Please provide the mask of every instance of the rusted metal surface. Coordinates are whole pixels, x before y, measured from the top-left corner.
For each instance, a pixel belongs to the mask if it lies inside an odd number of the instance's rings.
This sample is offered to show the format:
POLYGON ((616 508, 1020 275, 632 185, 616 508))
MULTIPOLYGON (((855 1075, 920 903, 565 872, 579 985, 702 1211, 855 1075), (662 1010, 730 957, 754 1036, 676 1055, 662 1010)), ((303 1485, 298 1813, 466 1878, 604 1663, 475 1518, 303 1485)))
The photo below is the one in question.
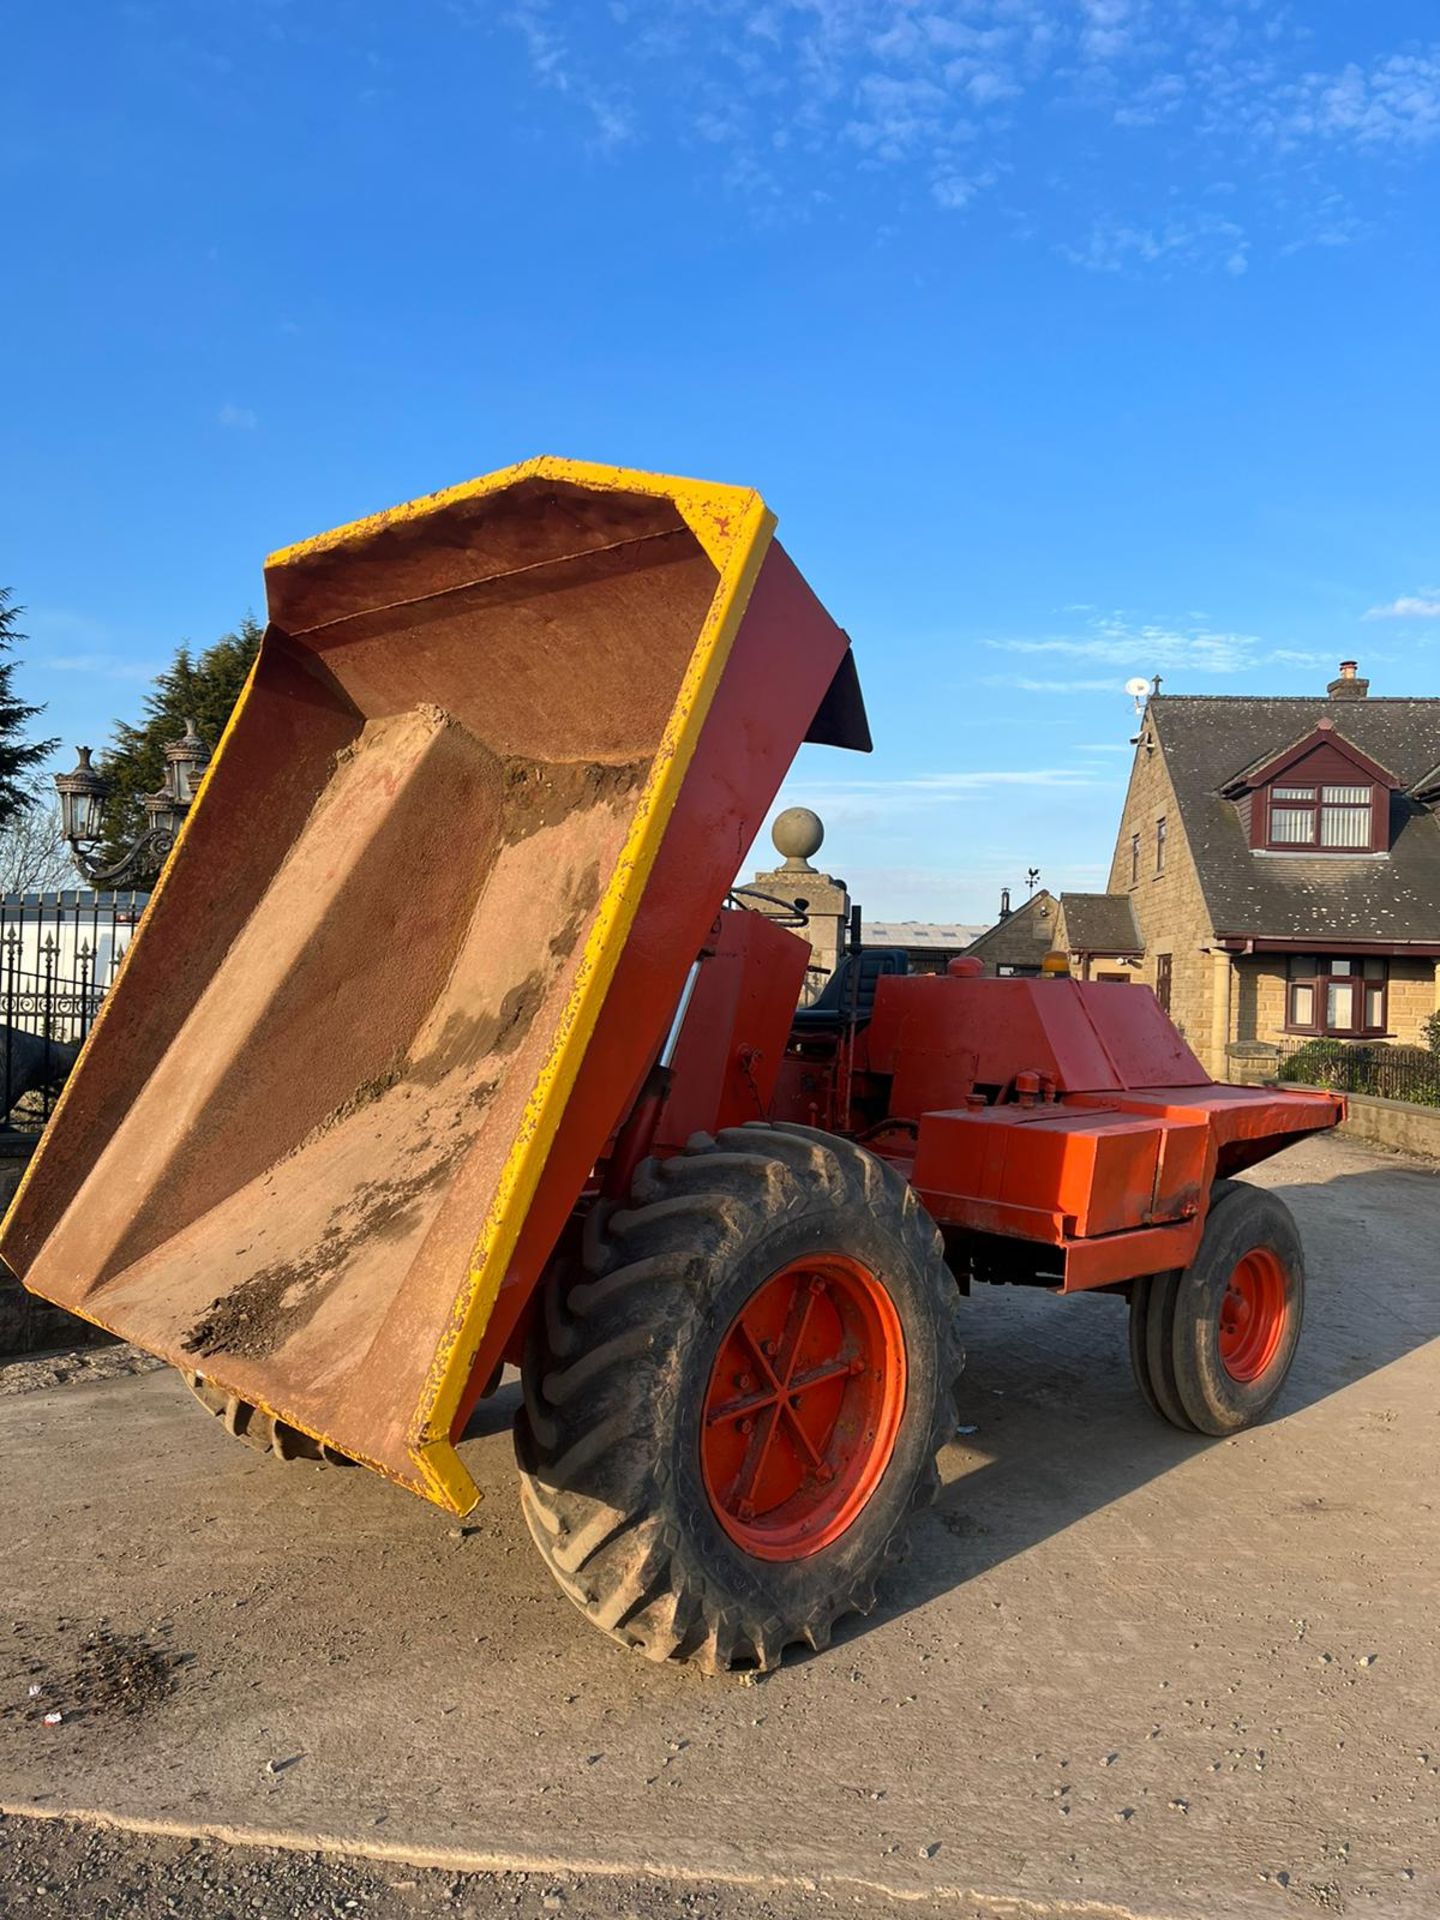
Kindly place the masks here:
POLYGON ((472 1494, 449 1442, 473 1371, 489 1372, 488 1317, 507 1275, 527 1294, 663 1034, 685 973, 846 646, 769 537, 769 520, 755 495, 543 462, 279 556, 270 569, 271 625, 247 693, 2 1241, 29 1286, 138 1342, 233 1397, 454 1507, 472 1494))

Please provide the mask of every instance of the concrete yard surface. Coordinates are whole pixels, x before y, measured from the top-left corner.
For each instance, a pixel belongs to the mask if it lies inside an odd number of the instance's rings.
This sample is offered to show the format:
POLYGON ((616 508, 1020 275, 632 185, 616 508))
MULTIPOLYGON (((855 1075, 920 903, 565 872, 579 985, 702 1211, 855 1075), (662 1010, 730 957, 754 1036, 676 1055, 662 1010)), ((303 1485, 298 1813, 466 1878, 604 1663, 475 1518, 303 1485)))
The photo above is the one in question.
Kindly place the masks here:
MULTIPOLYGON (((1299 1359, 1275 1418, 1220 1444, 1180 1435, 1150 1416, 1129 1379, 1122 1301, 985 1290, 963 1304, 969 1357, 958 1438, 943 1457, 944 1491, 872 1617, 763 1682, 654 1667, 596 1635, 552 1585, 520 1521, 509 1438, 513 1386, 485 1405, 463 1453, 486 1498, 462 1526, 361 1470, 282 1467, 231 1442, 169 1372, 70 1380, 0 1397, 0 1504, 7 1522, 0 1669, 0 1911, 43 1912, 51 1883, 79 1913, 83 1849, 101 1848, 93 1884, 202 1885, 152 1871, 151 1850, 173 1848, 222 1877, 283 1855, 232 1853, 204 1838, 367 1857, 375 1894, 317 1891, 313 1911, 392 1911, 383 1901, 445 1899, 445 1910, 751 1914, 912 1910, 991 1916, 1432 1915, 1440 1911, 1440 1253, 1440 1175, 1332 1137, 1299 1146, 1253 1175, 1293 1205, 1310 1253, 1310 1297, 1299 1359), (142 1830, 128 1840, 30 1819, 65 1814, 142 1830), (27 1878, 48 1844, 60 1865, 27 1878)), ((282 1875, 234 1897, 234 1912, 306 1912, 282 1875)), ((198 1892, 180 1911, 230 1911, 198 1892)), ((113 1911, 148 1913, 143 1890, 113 1911)))

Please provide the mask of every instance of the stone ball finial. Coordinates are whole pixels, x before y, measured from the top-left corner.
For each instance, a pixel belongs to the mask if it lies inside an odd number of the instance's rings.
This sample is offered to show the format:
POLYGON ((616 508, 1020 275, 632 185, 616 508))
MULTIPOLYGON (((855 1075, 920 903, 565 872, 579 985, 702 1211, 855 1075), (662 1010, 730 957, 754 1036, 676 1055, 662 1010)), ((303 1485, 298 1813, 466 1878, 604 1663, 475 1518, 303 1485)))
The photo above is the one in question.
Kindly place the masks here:
POLYGON ((787 866, 809 869, 810 859, 820 848, 824 839, 824 827, 819 815, 806 807, 792 807, 783 811, 774 821, 771 832, 772 841, 778 852, 785 857, 787 866))

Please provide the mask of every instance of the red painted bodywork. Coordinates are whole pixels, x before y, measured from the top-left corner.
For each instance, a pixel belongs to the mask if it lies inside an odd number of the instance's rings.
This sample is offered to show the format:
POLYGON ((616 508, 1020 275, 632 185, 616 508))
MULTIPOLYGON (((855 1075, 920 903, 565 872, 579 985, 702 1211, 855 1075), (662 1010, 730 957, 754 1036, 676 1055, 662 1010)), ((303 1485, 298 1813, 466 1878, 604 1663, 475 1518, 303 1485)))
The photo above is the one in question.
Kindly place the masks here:
MULTIPOLYGON (((767 552, 685 779, 684 786, 607 996, 606 1015, 588 1048, 549 1155, 545 1178, 532 1205, 472 1367, 470 1385, 452 1428, 458 1434, 504 1358, 516 1358, 522 1317, 576 1207, 594 1195, 594 1141, 614 1140, 644 1087, 669 1020, 657 1025, 657 1012, 677 1007, 690 968, 699 955, 705 1002, 713 993, 704 972, 728 962, 713 947, 717 908, 744 849, 755 836, 849 646, 845 634, 830 618, 778 541, 767 552)), ((766 929, 789 943, 786 979, 793 978, 794 950, 802 976, 809 949, 781 928, 766 929)), ((778 1061, 798 995, 798 981, 768 1049, 778 1061)), ((749 951, 749 968, 760 972, 768 963, 759 940, 749 951)), ((737 1035, 725 1076, 732 1083, 740 1047, 753 1043, 737 1035)), ((766 1000, 763 989, 751 987, 742 996, 750 1006, 766 1000)), ((671 1097, 683 1100, 683 1083, 676 1074, 671 1097)), ((693 1025, 687 1015, 681 1043, 693 1025)))
POLYGON ((711 1131, 773 1116, 775 1088, 809 959, 807 945, 758 912, 725 910, 719 917, 713 947, 704 956, 674 1055, 672 1084, 651 1142, 656 1152, 677 1151, 696 1132, 711 1131))
POLYGON ((903 1172, 943 1231, 957 1266, 971 1253, 976 1276, 1038 1280, 1064 1292, 1095 1289, 1190 1263, 1198 1248, 1213 1183, 1344 1117, 1341 1097, 1213 1083, 1146 987, 1057 978, 985 980, 966 973, 883 978, 876 987, 872 1016, 854 1039, 796 1028, 781 1062, 791 983, 799 985, 803 943, 753 914, 727 914, 701 972, 676 1059, 675 1085, 653 1132, 654 1151, 677 1152, 692 1132, 755 1117, 826 1126, 855 1135, 903 1172))
POLYGON ((1021 1240, 1055 1251, 1047 1269, 1064 1292, 1087 1289, 1190 1263, 1198 1246, 1212 1182, 1279 1151, 1304 1133, 1333 1126, 1344 1113, 1339 1096, 1227 1086, 1212 1082, 1146 987, 1056 979, 1004 979, 927 976, 880 981, 868 1041, 868 1069, 889 1076, 889 1113, 916 1123, 908 1174, 931 1214, 946 1229, 1021 1240))

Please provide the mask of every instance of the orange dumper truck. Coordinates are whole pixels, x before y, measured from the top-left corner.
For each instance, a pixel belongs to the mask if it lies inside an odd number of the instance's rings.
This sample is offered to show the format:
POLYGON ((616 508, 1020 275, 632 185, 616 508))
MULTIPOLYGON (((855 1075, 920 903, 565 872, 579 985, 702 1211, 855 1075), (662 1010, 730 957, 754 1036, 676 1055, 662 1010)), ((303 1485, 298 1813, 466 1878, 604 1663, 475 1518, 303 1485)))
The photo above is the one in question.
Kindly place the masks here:
POLYGON ((1146 989, 1064 978, 984 980, 963 958, 944 976, 913 976, 853 944, 817 1005, 800 1007, 809 944, 729 891, 802 740, 865 751, 871 742, 851 647, 774 537, 774 518, 753 490, 540 458, 277 552, 267 564, 269 625, 254 669, 125 961, 3 1228, 3 1255, 30 1288, 174 1363, 235 1436, 281 1455, 356 1460, 458 1515, 478 1496, 455 1443, 508 1361, 524 1380, 516 1437, 523 1507, 541 1557, 587 1619, 651 1659, 772 1668, 793 1643, 824 1647, 838 1618, 869 1607, 954 1426, 958 1295, 986 1282, 1127 1295, 1135 1376, 1155 1414, 1200 1434, 1228 1434, 1261 1418, 1281 1388, 1301 1327, 1304 1258, 1281 1201, 1230 1177, 1341 1116, 1335 1097, 1214 1084, 1146 989))

